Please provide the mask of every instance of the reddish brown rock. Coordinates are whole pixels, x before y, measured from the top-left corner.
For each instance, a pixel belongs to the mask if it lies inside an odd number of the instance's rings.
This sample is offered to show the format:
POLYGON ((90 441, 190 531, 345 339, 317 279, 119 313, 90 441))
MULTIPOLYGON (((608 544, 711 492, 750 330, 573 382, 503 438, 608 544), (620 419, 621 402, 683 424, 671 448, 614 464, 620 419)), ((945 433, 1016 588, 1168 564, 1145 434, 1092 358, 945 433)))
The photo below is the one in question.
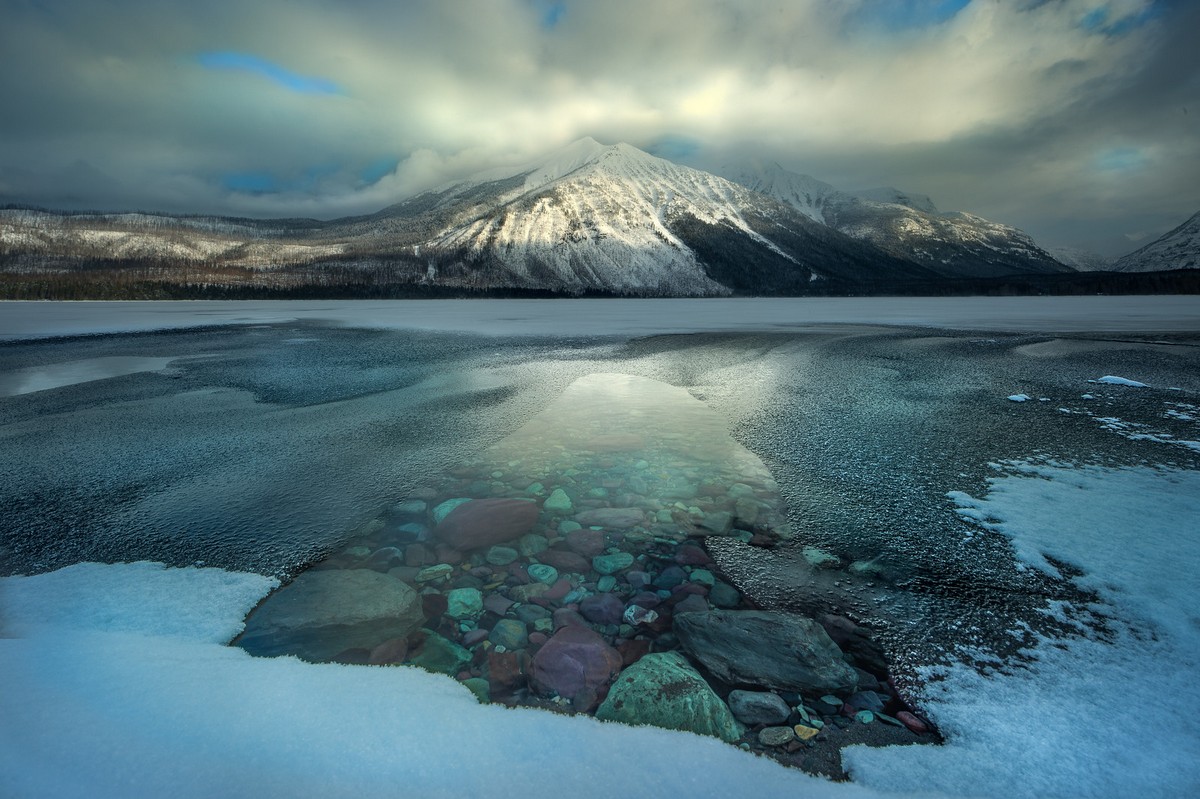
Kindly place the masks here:
POLYGON ((690 544, 682 544, 676 550, 674 560, 680 565, 703 566, 712 563, 712 559, 705 550, 698 546, 690 544))
POLYGON ((578 711, 589 711, 599 703, 602 689, 620 672, 623 661, 619 652, 607 644, 600 635, 588 628, 569 625, 558 630, 533 658, 529 676, 530 686, 541 695, 555 695, 570 698, 578 711))
POLYGON ((586 574, 592 569, 590 561, 577 553, 566 550, 549 549, 535 555, 539 562, 552 566, 562 572, 568 572, 586 574))
POLYGON ((510 651, 501 653, 491 649, 487 654, 486 665, 486 674, 492 696, 511 693, 525 684, 528 662, 528 656, 523 653, 510 651))
POLYGON ((603 530, 582 529, 569 532, 566 537, 567 544, 569 548, 580 555, 589 559, 604 552, 606 547, 605 536, 603 530))
POLYGON ((407 656, 409 647, 406 638, 392 638, 380 644, 371 650, 367 663, 371 665, 379 665, 398 664, 403 662, 407 656))
POLYGON ((628 639, 621 642, 617 647, 618 652, 621 654, 624 666, 628 667, 650 652, 652 642, 648 639, 628 639))
POLYGON ((454 508, 436 528, 435 535, 443 542, 463 551, 509 542, 530 531, 538 519, 539 509, 535 503, 519 499, 494 498, 473 500, 454 508))
POLYGON ((929 726, 915 715, 907 711, 899 711, 896 715, 896 719, 902 723, 911 731, 917 734, 925 734, 929 732, 929 726))
POLYGON ((423 614, 427 620, 436 619, 445 613, 448 608, 448 601, 445 595, 431 593, 421 595, 422 607, 423 614))

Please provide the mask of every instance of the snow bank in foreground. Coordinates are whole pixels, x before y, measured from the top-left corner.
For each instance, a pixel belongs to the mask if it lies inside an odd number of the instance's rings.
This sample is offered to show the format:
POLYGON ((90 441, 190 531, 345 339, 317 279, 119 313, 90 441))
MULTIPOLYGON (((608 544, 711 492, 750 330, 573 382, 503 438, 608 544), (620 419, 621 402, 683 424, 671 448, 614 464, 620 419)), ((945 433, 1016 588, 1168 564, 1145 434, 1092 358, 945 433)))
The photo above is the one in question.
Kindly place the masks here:
POLYGON ((981 676, 967 667, 946 669, 944 681, 931 684, 929 709, 948 738, 948 746, 882 750, 852 749, 844 754, 854 776, 865 784, 938 790, 955 795, 1010 797, 1167 797, 1200 795, 1200 694, 1194 688, 1200 669, 1200 619, 1194 599, 1200 564, 1200 472, 1133 468, 1071 468, 1010 464, 982 501, 956 493, 965 515, 1011 537, 1019 557, 1034 567, 1058 574, 1042 553, 1084 569, 1078 583, 1097 592, 1108 604, 1090 610, 1111 617, 1112 640, 1042 641, 1031 653, 1037 661, 1010 675, 981 676))
POLYGON ((8 620, 0 644, 0 795, 7 797, 408 796, 632 797, 647 796, 862 797, 914 792, 924 795, 1005 797, 1200 796, 1200 692, 1200 623, 1192 597, 1200 562, 1200 472, 1138 468, 1113 469, 1009 464, 983 500, 956 494, 964 514, 1013 538, 1018 556, 1036 568, 1055 572, 1042 553, 1083 568, 1082 584, 1098 592, 1107 605, 1073 610, 1111 616, 1111 640, 1041 641, 1027 670, 982 676, 966 667, 949 667, 929 686, 930 710, 949 740, 946 747, 851 748, 844 757, 859 785, 827 783, 709 739, 682 733, 601 723, 593 719, 480 705, 456 681, 411 669, 305 664, 293 659, 258 659, 219 644, 237 632, 247 611, 274 585, 269 578, 210 569, 167 569, 154 564, 78 565, 45 575, 0 579, 0 601, 8 620))
POLYGON ((0 795, 7 797, 361 797, 384 796, 437 797, 491 796, 604 798, 667 795, 706 797, 757 796, 867 797, 878 795, 855 786, 829 783, 742 752, 714 739, 650 728, 630 728, 591 719, 481 705, 456 681, 412 669, 306 664, 290 658, 258 659, 218 643, 239 630, 245 614, 274 584, 269 578, 210 569, 165 569, 152 563, 110 565, 84 564, 44 575, 0 579, 0 598, 10 623, 0 643, 0 795))

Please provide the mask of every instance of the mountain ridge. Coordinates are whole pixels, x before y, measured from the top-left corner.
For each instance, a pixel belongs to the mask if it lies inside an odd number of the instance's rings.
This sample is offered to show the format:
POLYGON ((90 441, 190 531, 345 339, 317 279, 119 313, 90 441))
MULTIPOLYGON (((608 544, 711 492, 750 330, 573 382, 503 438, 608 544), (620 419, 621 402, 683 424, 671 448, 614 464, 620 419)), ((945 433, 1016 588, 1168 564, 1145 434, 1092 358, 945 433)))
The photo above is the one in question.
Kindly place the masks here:
POLYGON ((1016 230, 971 215, 937 213, 931 199, 886 188, 866 192, 877 199, 841 192, 831 185, 772 164, 758 188, 657 157, 624 143, 605 145, 586 137, 523 165, 489 169, 405 199, 367 215, 330 220, 184 216, 148 213, 70 213, 8 208, 0 216, 0 296, 53 295, 66 285, 86 294, 89 285, 153 285, 200 286, 210 290, 324 291, 340 295, 361 291, 373 296, 447 291, 662 296, 860 293, 904 290, 904 286, 937 286, 943 281, 1069 271, 1016 230), (927 225, 942 239, 953 238, 944 231, 971 232, 976 252, 962 243, 932 255, 911 244, 930 240, 896 235, 895 226, 927 225))

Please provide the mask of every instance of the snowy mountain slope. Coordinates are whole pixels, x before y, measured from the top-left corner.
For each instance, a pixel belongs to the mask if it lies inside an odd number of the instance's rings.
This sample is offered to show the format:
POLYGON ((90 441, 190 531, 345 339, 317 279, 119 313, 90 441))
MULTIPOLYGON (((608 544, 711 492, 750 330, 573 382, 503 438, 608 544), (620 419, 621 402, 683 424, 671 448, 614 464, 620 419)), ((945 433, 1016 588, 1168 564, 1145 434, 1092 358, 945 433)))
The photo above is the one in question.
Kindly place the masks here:
MULTIPOLYGON (((518 285, 544 285, 548 282, 572 288, 598 288, 623 292, 640 288, 672 293, 726 293, 730 290, 794 290, 814 280, 837 279, 859 282, 884 276, 899 277, 928 276, 912 265, 865 249, 844 237, 833 237, 790 207, 720 177, 657 158, 626 144, 602 146, 589 139, 574 144, 526 170, 520 189, 515 178, 492 171, 481 177, 501 181, 488 202, 473 201, 421 247, 427 256, 452 254, 465 259, 490 261, 518 285), (786 247, 765 230, 778 227, 789 235, 786 247), (739 265, 727 263, 736 251, 739 265), (751 280, 738 273, 755 271, 751 280)), ((463 183, 478 192, 483 184, 478 176, 463 183)))
POLYGON ((1130 272, 1143 272, 1182 269, 1200 269, 1200 211, 1182 224, 1151 243, 1118 259, 1112 267, 1115 271, 1130 272))
POLYGON ((902 205, 929 214, 939 214, 938 210, 930 197, 926 195, 906 193, 892 187, 880 187, 876 188, 856 191, 851 194, 860 199, 886 204, 893 204, 902 205))
POLYGON ((940 213, 930 198, 884 187, 851 194, 805 175, 790 172, 776 164, 764 165, 750 163, 725 172, 744 185, 768 193, 814 219, 852 237, 871 244, 899 258, 919 263, 945 277, 988 277, 1074 271, 1047 254, 1024 232, 968 213, 940 213))
POLYGON ((791 172, 781 167, 778 163, 751 160, 744 163, 729 166, 720 170, 720 174, 732 181, 792 206, 815 221, 825 225, 824 210, 826 201, 840 194, 836 187, 807 175, 791 172))
POLYGON ((1048 248, 1047 252, 1058 261, 1078 271, 1102 271, 1112 269, 1113 260, 1097 253, 1077 248, 1063 247, 1048 248))

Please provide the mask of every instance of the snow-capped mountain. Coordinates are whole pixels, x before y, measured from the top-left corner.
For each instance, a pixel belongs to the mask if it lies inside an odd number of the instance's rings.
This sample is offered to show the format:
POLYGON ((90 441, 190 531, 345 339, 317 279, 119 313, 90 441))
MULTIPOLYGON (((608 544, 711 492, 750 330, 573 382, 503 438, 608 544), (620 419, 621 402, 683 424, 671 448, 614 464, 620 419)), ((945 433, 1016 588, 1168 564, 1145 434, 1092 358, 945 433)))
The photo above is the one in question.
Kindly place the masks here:
POLYGON ((1047 252, 1058 261, 1078 271, 1103 271, 1112 269, 1114 260, 1094 252, 1077 248, 1063 247, 1057 248, 1048 248, 1047 252))
POLYGON ((1118 259, 1112 267, 1115 271, 1130 272, 1142 272, 1183 269, 1200 269, 1200 211, 1185 222, 1156 240, 1137 250, 1118 259))
POLYGON ((1036 245, 1030 236, 1013 227, 995 223, 975 215, 960 212, 940 213, 930 198, 887 187, 852 193, 844 192, 810 176, 791 172, 774 163, 751 162, 724 171, 728 177, 795 207, 804 214, 854 238, 865 241, 897 257, 914 261, 946 277, 989 277, 1020 274, 1038 274, 1073 271, 1036 245))
POLYGON ((899 258, 891 258, 824 228, 792 208, 725 179, 659 158, 626 144, 604 146, 589 138, 580 140, 537 163, 511 170, 492 170, 402 203, 382 213, 409 219, 413 208, 439 223, 412 251, 428 265, 430 274, 443 274, 444 268, 483 266, 494 282, 522 287, 560 286, 570 291, 588 290, 680 294, 724 294, 733 291, 797 291, 813 281, 830 280, 858 283, 930 276, 925 271, 899 258))

